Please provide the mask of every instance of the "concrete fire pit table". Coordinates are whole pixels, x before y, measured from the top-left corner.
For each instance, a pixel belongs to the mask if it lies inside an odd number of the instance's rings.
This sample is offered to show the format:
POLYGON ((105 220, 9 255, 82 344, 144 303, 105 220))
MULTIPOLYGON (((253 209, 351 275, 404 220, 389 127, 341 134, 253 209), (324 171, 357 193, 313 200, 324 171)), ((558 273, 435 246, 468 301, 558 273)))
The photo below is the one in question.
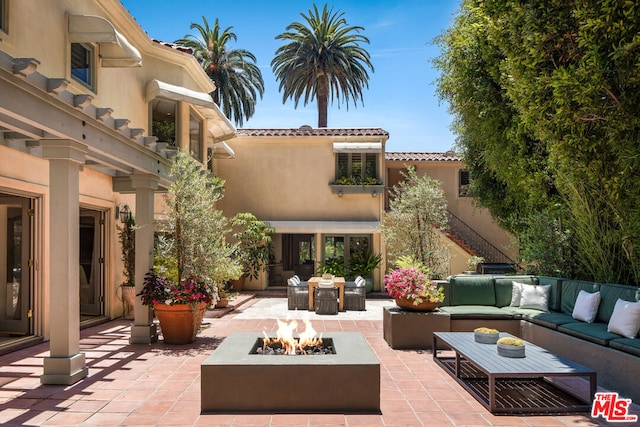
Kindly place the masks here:
POLYGON ((323 339, 332 341, 336 354, 310 355, 273 355, 249 354, 263 334, 255 332, 237 332, 229 335, 221 344, 201 365, 201 411, 206 412, 359 412, 380 413, 380 363, 361 334, 353 332, 323 332, 323 339))

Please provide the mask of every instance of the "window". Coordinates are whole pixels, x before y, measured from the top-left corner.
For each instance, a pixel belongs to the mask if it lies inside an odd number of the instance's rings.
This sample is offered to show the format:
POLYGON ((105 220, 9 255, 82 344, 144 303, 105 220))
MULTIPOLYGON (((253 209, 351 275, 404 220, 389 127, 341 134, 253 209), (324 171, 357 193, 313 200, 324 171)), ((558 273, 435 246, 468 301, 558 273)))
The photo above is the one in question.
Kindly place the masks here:
POLYGON ((380 182, 377 176, 377 160, 378 154, 374 153, 365 153, 352 152, 348 153, 337 153, 336 184, 351 184, 355 185, 368 184, 379 184, 380 182))
POLYGON ((470 196, 469 191, 470 178, 470 174, 469 171, 463 170, 459 170, 459 196, 462 197, 466 197, 470 196))
POLYGON ((203 129, 203 119, 192 109, 190 113, 189 132, 189 148, 190 152, 193 157, 201 162, 205 159, 202 158, 203 149, 202 151, 203 129))
POLYGON ((175 101, 169 100, 162 98, 156 98, 151 102, 152 130, 152 135, 157 137, 159 142, 163 142, 172 147, 178 147, 176 135, 176 125, 177 109, 178 103, 175 101))
POLYGON ((324 258, 324 264, 334 266, 339 265, 345 268, 350 264, 352 258, 363 257, 371 248, 371 235, 325 235, 323 248, 324 258))
POLYGON ((6 33, 8 33, 7 24, 8 26, 8 11, 7 0, 0 0, 0 30, 6 33))
POLYGON ((94 76, 94 50, 92 46, 84 43, 71 43, 71 75, 75 78, 93 90, 94 76))

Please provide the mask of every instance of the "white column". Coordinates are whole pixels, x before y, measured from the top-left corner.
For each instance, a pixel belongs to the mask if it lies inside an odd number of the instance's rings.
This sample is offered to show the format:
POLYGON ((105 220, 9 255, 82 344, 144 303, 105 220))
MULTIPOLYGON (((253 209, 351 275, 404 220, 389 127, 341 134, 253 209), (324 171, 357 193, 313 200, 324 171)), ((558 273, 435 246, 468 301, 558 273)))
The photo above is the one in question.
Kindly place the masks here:
MULTIPOLYGON (((135 283, 136 295, 142 291, 144 277, 153 266, 154 222, 154 194, 158 187, 159 177, 151 175, 134 175, 130 177, 131 186, 135 192, 136 197, 135 214, 136 221, 135 244, 135 283)), ((131 329, 130 343, 135 344, 139 343, 143 344, 157 341, 157 329, 153 321, 151 307, 143 305, 141 298, 137 296, 135 301, 134 324, 131 329)))
POLYGON ((43 157, 49 160, 50 205, 49 242, 50 247, 49 274, 50 296, 50 355, 44 358, 44 372, 41 378, 41 384, 57 384, 68 385, 76 382, 87 376, 88 371, 84 353, 79 353, 80 325, 79 275, 79 173, 83 167, 87 150, 86 145, 70 140, 42 140, 43 157))

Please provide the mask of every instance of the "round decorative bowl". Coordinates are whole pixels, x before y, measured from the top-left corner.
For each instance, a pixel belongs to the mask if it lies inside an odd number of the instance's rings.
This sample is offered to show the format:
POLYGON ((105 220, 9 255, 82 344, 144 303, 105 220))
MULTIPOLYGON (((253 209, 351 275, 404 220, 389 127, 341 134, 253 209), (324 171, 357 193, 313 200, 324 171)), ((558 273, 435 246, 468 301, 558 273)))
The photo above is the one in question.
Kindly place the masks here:
POLYGON ((498 355, 505 357, 516 358, 521 358, 525 357, 525 346, 518 346, 508 345, 497 343, 497 349, 498 355))
POLYGON ((499 333, 490 333, 478 332, 474 332, 474 338, 475 342, 485 344, 496 344, 498 339, 499 339, 499 333))

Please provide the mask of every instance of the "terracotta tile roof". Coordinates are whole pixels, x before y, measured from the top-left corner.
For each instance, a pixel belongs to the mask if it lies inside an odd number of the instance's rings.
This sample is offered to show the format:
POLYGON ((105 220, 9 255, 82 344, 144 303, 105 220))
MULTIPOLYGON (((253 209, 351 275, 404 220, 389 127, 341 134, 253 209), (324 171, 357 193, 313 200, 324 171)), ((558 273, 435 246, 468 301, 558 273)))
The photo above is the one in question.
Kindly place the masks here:
POLYGON ((333 136, 337 137, 370 136, 388 137, 390 133, 380 128, 313 128, 310 126, 302 126, 299 128, 278 128, 268 129, 264 128, 260 129, 237 129, 237 136, 281 136, 285 137, 304 136, 333 136))
POLYGON ((445 162, 462 161, 461 156, 451 150, 447 152, 437 152, 433 153, 423 152, 385 152, 385 159, 388 161, 404 161, 406 162, 411 161, 415 162, 424 161, 443 161, 445 162))
POLYGON ((166 42, 156 39, 152 39, 152 41, 159 44, 176 50, 190 54, 193 54, 193 49, 188 47, 182 46, 174 43, 166 42))

